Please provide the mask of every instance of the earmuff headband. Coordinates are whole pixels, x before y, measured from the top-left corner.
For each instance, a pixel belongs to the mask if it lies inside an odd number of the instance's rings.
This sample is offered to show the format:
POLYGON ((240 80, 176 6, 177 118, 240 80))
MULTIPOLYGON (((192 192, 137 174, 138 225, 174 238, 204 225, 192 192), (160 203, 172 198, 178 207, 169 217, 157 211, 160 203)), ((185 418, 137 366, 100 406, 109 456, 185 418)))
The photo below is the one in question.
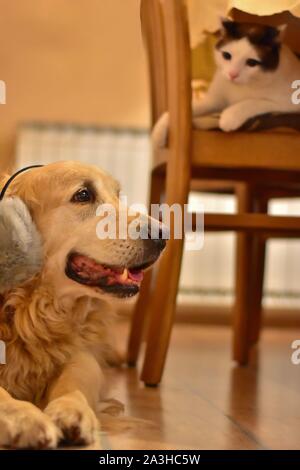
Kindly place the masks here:
POLYGON ((12 181, 20 174, 24 172, 34 168, 42 167, 45 165, 40 165, 40 164, 38 165, 33 165, 25 167, 19 170, 10 177, 5 184, 0 193, 0 201, 3 199, 8 188, 12 181))

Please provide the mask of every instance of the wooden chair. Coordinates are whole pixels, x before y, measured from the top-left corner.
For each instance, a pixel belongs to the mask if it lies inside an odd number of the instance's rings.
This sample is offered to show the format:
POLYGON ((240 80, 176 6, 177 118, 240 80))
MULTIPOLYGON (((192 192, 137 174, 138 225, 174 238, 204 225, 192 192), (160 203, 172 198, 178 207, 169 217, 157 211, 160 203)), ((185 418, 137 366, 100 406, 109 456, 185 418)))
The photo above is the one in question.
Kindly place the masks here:
MULTIPOLYGON (((187 202, 190 189, 196 187, 201 190, 224 193, 235 191, 238 201, 238 214, 205 214, 205 231, 234 231, 238 233, 237 249, 236 294, 234 313, 234 327, 233 358, 241 364, 247 364, 251 345, 258 340, 261 317, 261 305, 263 285, 265 244, 268 237, 296 237, 300 235, 300 219, 296 217, 283 217, 267 215, 268 200, 273 197, 300 195, 300 135, 287 132, 236 132, 228 134, 220 131, 201 131, 192 129, 191 108, 191 71, 189 38, 185 7, 183 0, 141 0, 141 17, 144 36, 148 53, 152 102, 153 124, 166 109, 170 114, 169 143, 164 149, 155 149, 152 169, 150 203, 159 203, 163 195, 167 204, 179 203, 183 206, 187 202)), ((136 365, 146 325, 147 329, 145 358, 141 379, 148 385, 157 385, 161 379, 168 348, 174 317, 184 241, 175 239, 171 237, 154 277, 151 271, 147 271, 134 313, 128 347, 128 365, 136 365)))

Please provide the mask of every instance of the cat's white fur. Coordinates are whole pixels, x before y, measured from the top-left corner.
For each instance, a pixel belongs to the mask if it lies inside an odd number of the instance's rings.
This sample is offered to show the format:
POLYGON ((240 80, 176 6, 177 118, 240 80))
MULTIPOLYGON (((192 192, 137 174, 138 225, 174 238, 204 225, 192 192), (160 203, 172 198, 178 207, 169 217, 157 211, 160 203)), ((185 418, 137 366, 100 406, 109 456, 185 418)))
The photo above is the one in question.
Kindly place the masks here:
MULTIPOLYGON (((233 40, 215 51, 215 60, 217 67, 214 77, 204 98, 198 103, 193 103, 193 118, 220 112, 219 126, 224 132, 234 131, 241 127, 249 118, 270 112, 300 112, 300 107, 292 103, 292 84, 295 80, 300 79, 300 61, 297 57, 286 45, 282 44, 280 51, 280 58, 278 67, 271 71, 264 71, 260 66, 250 67, 245 64, 248 58, 261 60, 254 46, 253 46, 246 37, 238 40, 233 40), (224 59, 222 55, 223 51, 229 52, 232 56, 230 61, 224 59)), ((155 146, 165 146, 167 138, 169 121, 168 113, 164 113, 153 129, 153 142, 155 146)), ((198 127, 198 121, 194 118, 194 126, 198 127)))

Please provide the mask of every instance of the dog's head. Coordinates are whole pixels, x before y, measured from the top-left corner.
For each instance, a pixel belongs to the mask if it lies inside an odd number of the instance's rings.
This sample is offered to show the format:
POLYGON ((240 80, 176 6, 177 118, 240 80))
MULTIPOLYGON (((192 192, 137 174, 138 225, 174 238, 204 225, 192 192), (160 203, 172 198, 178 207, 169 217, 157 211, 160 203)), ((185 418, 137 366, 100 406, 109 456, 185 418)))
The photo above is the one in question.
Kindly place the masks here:
POLYGON ((138 232, 149 235, 145 237, 133 239, 128 236, 128 230, 124 235, 124 226, 120 237, 120 224, 121 212, 124 222, 124 211, 120 209, 119 193, 120 189, 118 183, 109 175, 95 167, 73 162, 58 162, 40 168, 36 168, 20 175, 12 182, 9 193, 20 197, 27 205, 42 236, 45 260, 42 276, 54 283, 57 291, 65 292, 71 289, 75 293, 98 297, 107 294, 119 297, 130 297, 138 293, 144 270, 153 264, 159 257, 166 244, 165 235, 159 222, 141 214, 135 214, 127 217, 127 226, 133 223, 135 227, 139 226, 138 232), (106 211, 100 211, 104 205, 113 208, 116 217, 115 230, 105 237, 99 235, 99 223, 104 230, 108 215, 106 211), (150 237, 150 224, 156 224, 156 238, 150 237))

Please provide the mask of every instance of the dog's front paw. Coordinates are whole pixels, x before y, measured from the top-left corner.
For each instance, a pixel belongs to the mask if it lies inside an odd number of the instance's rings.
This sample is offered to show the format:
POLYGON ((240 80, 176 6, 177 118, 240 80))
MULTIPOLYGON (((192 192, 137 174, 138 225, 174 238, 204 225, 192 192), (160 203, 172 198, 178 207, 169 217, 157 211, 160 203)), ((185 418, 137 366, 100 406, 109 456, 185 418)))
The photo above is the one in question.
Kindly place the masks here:
POLYGON ((99 422, 95 414, 88 404, 83 395, 79 392, 74 392, 63 396, 51 401, 44 411, 50 417, 53 422, 62 432, 62 440, 64 444, 83 445, 91 444, 95 442, 100 426, 99 422))
POLYGON ((11 400, 7 402, 0 403, 0 447, 14 448, 49 449, 57 447, 58 442, 61 436, 59 429, 55 425, 47 415, 30 403, 16 400, 11 400))
POLYGON ((234 131, 240 128, 244 122, 244 120, 239 116, 238 112, 231 109, 225 109, 227 110, 223 111, 220 117, 219 124, 220 129, 226 132, 229 132, 234 131))

